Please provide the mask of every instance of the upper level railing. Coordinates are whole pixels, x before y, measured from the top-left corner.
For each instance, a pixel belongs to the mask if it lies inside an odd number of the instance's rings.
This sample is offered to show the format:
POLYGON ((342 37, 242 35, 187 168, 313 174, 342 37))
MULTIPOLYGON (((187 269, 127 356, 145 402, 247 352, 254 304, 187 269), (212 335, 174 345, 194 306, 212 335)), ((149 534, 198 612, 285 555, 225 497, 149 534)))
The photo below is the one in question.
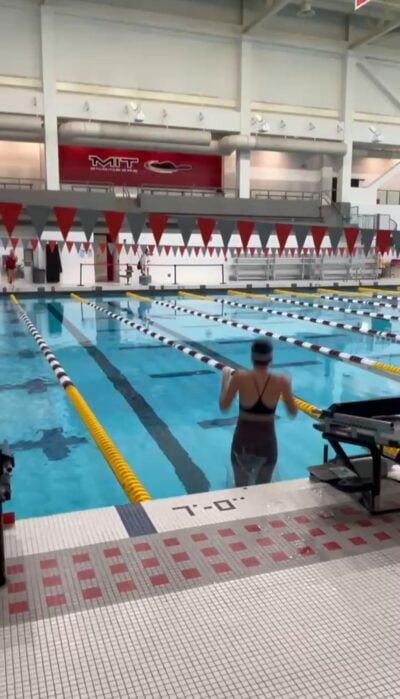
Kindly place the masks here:
POLYGON ((397 222, 391 218, 389 214, 360 214, 358 205, 351 208, 351 214, 350 223, 362 229, 366 229, 375 230, 379 229, 384 230, 397 230, 397 222))

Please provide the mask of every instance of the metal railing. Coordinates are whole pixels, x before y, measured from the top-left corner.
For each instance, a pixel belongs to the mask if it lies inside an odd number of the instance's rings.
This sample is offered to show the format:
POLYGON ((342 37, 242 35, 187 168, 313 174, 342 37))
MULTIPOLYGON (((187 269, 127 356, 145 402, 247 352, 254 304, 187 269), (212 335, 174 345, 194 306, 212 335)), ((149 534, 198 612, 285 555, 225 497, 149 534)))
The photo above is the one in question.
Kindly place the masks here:
POLYGON ((323 194, 321 191, 300 191, 280 190, 258 189, 251 189, 251 198, 256 199, 276 200, 295 201, 316 201, 321 202, 323 194))
POLYGON ((389 214, 360 214, 358 205, 351 208, 351 213, 350 224, 357 226, 361 229, 379 230, 397 230, 397 222, 391 218, 389 214))
POLYGON ((0 189, 13 189, 36 190, 44 190, 46 187, 46 183, 44 179, 40 178, 20 178, 0 177, 0 189))
POLYGON ((400 205, 400 190, 378 190, 377 195, 377 203, 381 205, 400 205))
MULTIPOLYGON (((225 267, 224 263, 199 264, 199 265, 188 263, 172 263, 158 264, 157 263, 149 265, 150 272, 154 268, 167 268, 172 270, 173 278, 172 284, 176 285, 179 284, 178 277, 178 272, 180 268, 185 268, 189 267, 193 269, 219 268, 221 272, 221 284, 225 284, 225 267)), ((80 263, 79 287, 84 287, 83 280, 83 268, 85 267, 100 268, 105 271, 109 268, 115 269, 126 268, 125 274, 119 274, 120 278, 126 279, 126 286, 130 285, 134 275, 134 271, 137 270, 137 262, 133 263, 122 263, 116 265, 112 263, 80 263)), ((108 280, 96 280, 96 283, 101 283, 108 280)))

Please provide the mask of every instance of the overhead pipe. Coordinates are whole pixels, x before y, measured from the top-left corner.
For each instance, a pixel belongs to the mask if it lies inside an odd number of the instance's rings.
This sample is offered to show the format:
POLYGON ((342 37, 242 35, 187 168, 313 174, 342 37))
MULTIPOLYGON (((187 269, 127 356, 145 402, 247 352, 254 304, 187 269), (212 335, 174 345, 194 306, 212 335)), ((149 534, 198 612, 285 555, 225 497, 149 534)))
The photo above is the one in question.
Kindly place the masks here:
POLYGON ((71 121, 63 123, 59 127, 59 134, 62 141, 68 139, 81 138, 120 140, 126 140, 130 142, 145 142, 160 145, 168 143, 177 145, 182 144, 189 144, 195 146, 209 146, 212 141, 212 135, 210 131, 190 129, 182 129, 166 127, 158 127, 139 125, 118 124, 87 121, 71 121))
MULTIPOLYGON (((144 150, 153 150, 161 147, 162 151, 167 152, 176 152, 177 150, 181 153, 219 154, 219 142, 213 139, 209 146, 202 146, 178 143, 170 143, 156 144, 151 141, 146 141, 140 142, 140 148, 144 150)), ((82 138, 66 139, 60 139, 60 143, 66 143, 85 146, 132 149, 136 144, 130 140, 89 138, 83 137, 82 138)))
POLYGON ((6 114, 0 114, 0 130, 3 130, 11 132, 34 132, 38 133, 43 131, 43 121, 42 117, 6 114))
POLYGON ((224 136, 219 142, 219 147, 222 154, 229 155, 236 151, 241 151, 246 150, 290 152, 337 155, 345 155, 347 151, 347 145, 340 141, 312 140, 297 138, 287 138, 259 135, 250 136, 238 135, 224 136))

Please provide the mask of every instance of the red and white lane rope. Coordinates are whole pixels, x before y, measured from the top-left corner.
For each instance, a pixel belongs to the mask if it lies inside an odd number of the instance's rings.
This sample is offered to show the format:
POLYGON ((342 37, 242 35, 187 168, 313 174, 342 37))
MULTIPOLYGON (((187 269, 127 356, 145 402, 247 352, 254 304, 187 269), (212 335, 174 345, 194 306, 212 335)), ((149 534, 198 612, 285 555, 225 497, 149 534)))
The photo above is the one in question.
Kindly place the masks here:
POLYGON ((273 297, 273 300, 276 300, 283 304, 320 309, 322 310, 331 311, 371 318, 396 321, 400 321, 400 316, 396 316, 380 313, 376 313, 354 309, 350 309, 347 307, 335 306, 298 300, 294 299, 289 299, 278 297, 273 297))
POLYGON ((11 295, 10 297, 21 319, 24 323, 37 344, 40 350, 49 364, 61 386, 65 389, 69 386, 73 386, 74 385, 72 381, 66 373, 33 324, 28 316, 18 302, 15 296, 11 295))
MULTIPOLYGON (((374 301, 373 298, 366 300, 356 299, 349 297, 342 297, 325 295, 321 295, 319 299, 334 301, 339 301, 349 303, 356 305, 365 306, 370 306, 384 308, 398 308, 398 303, 393 303, 390 304, 386 303, 382 303, 378 301, 374 301)), ((279 300, 281 297, 269 297, 275 300, 279 300)))
MULTIPOLYGON (((153 331, 140 324, 130 320, 126 317, 110 311, 86 298, 83 298, 76 294, 70 294, 73 298, 103 313, 109 317, 131 327, 139 332, 148 336, 193 358, 222 371, 227 365, 217 361, 191 348, 153 331)), ((141 296, 141 301, 147 301, 151 303, 150 299, 141 296)), ((232 373, 236 370, 228 366, 232 373)))
MULTIPOLYGON (((388 331, 378 331, 371 329, 364 329, 359 326, 354 326, 350 324, 307 316, 286 311, 281 311, 273 309, 236 302, 224 299, 223 301, 224 305, 260 312, 274 316, 281 316, 312 323, 358 333, 371 336, 376 338, 389 340, 393 342, 400 342, 400 334, 393 333, 388 331)), ((211 299, 216 302, 221 304, 221 299, 211 299)))
POLYGON ((129 296, 162 306, 168 308, 172 308, 177 311, 186 314, 207 319, 221 324, 240 329, 283 342, 300 347, 304 349, 348 363, 355 364, 362 367, 381 372, 383 371, 388 373, 398 380, 400 380, 400 368, 375 361, 371 359, 333 349, 313 343, 311 343, 252 326, 232 320, 215 316, 178 305, 174 303, 141 297, 128 291, 129 296))

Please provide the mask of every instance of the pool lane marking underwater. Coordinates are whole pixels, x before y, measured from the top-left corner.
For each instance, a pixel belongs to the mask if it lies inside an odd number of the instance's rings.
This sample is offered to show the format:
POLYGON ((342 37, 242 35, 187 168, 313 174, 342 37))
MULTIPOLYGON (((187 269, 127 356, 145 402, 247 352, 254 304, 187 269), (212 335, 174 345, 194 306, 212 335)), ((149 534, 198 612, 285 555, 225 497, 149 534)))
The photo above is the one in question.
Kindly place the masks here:
POLYGON ((139 392, 135 390, 124 374, 112 363, 100 349, 96 346, 69 320, 61 315, 50 302, 46 307, 60 323, 64 325, 67 329, 103 372, 114 388, 123 398, 138 418, 149 435, 153 439, 172 466, 179 480, 188 494, 210 491, 210 484, 203 471, 193 461, 188 453, 174 436, 167 425, 139 392))
POLYGON ((387 376, 389 378, 400 381, 400 367, 397 367, 372 360, 368 358, 350 354, 312 343, 306 342, 270 331, 254 327, 246 324, 220 317, 214 316, 171 303, 143 297, 128 291, 127 293, 130 297, 165 307, 169 308, 174 307, 177 311, 197 317, 202 317, 215 322, 247 331, 252 333, 281 341, 287 344, 294 345, 310 351, 324 355, 346 363, 353 364, 387 376))
POLYGON ((45 342, 28 316, 19 303, 16 297, 12 294, 10 298, 21 320, 26 326, 54 373, 58 381, 93 439, 126 495, 129 501, 137 503, 149 500, 150 496, 144 487, 120 453, 90 408, 45 342))
MULTIPOLYGON (((298 409, 313 419, 318 419, 323 411, 322 409, 309 403, 303 399, 297 396, 294 396, 295 401, 298 409)), ((203 353, 201 361, 207 361, 216 368, 222 370, 225 366, 230 369, 232 373, 237 369, 243 369, 244 367, 232 361, 235 369, 219 360, 215 365, 215 361, 203 353)), ((387 446, 383 448, 385 454, 395 459, 400 455, 400 449, 387 446)), ((130 292, 126 292, 126 295, 151 304, 155 300, 130 292)), ((135 326, 135 324, 125 318, 118 316, 118 320, 128 325, 135 326)), ((117 315, 112 313, 101 307, 96 308, 110 316, 117 315)), ((182 346, 177 346, 172 342, 171 346, 175 346, 175 349, 181 349, 182 346)), ((166 338, 159 337, 160 341, 165 342, 166 338)), ((146 328, 142 328, 141 332, 148 332, 146 328)), ((192 298, 196 298, 195 294, 189 294, 192 298)), ((210 351, 206 346, 203 350, 210 351)), ((195 356, 193 353, 189 352, 191 356, 195 356)), ((95 304, 89 304, 95 307, 95 304)), ((190 339, 191 344, 195 344, 191 341, 190 339)), ((208 297, 205 297, 208 301, 208 297)))
MULTIPOLYGON (((283 311, 269 308, 265 306, 264 307, 249 305, 224 299, 223 300, 224 305, 240 308, 246 310, 260 312, 268 315, 286 317, 325 326, 336 328, 370 336, 380 339, 386 339, 391 342, 400 343, 400 334, 393 333, 389 331, 379 331, 371 329, 364 329, 359 326, 355 326, 338 321, 333 321, 317 318, 310 316, 305 316, 288 311, 283 311)), ((196 299, 201 300, 212 301, 218 303, 222 303, 222 299, 200 296, 199 294, 196 299)), ((185 292, 177 292, 182 296, 186 296, 185 292)))

